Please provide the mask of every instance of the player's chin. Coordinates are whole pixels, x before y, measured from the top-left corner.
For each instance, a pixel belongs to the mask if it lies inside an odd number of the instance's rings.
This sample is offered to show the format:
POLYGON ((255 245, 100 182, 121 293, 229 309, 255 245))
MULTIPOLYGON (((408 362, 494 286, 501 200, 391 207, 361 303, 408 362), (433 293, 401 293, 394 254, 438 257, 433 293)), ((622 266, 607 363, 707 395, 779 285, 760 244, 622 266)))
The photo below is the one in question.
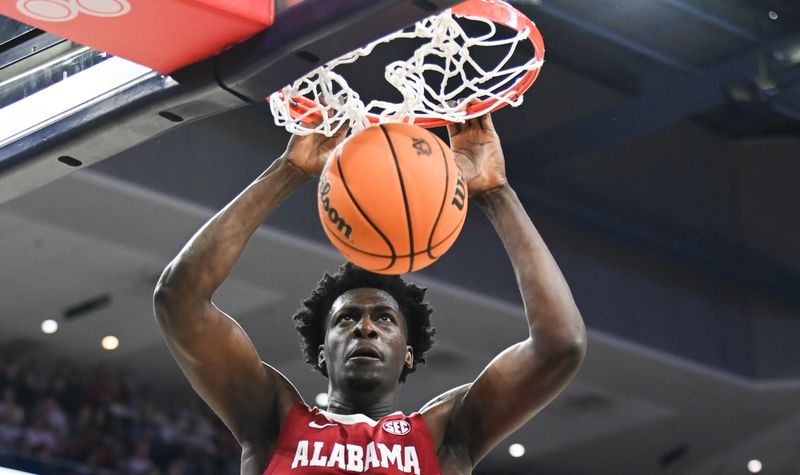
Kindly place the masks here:
POLYGON ((346 378, 349 387, 359 391, 369 391, 383 384, 384 383, 385 375, 379 371, 368 371, 361 370, 357 371, 351 371, 347 373, 346 378))
POLYGON ((382 361, 375 359, 368 359, 354 358, 347 361, 344 368, 348 377, 355 378, 371 378, 378 377, 384 373, 386 369, 384 366, 382 361))

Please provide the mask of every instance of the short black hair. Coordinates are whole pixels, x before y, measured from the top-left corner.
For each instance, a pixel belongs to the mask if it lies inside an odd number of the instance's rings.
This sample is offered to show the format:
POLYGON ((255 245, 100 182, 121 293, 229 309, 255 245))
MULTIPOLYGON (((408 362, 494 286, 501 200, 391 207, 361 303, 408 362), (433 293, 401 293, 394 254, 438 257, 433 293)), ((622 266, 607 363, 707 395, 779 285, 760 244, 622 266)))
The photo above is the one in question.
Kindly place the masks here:
POLYGON ((308 363, 327 378, 327 369, 318 365, 318 348, 324 343, 327 317, 334 302, 343 293, 356 288, 375 288, 385 291, 395 299, 407 323, 408 343, 413 349, 413 363, 411 368, 404 367, 399 382, 404 382, 408 374, 414 372, 418 364, 425 364, 425 353, 432 347, 435 330, 431 325, 430 316, 433 310, 424 299, 426 289, 409 282, 396 275, 377 274, 366 270, 347 262, 339 268, 336 274, 325 273, 310 297, 304 300, 301 306, 294 315, 295 326, 302 338, 301 344, 308 363))

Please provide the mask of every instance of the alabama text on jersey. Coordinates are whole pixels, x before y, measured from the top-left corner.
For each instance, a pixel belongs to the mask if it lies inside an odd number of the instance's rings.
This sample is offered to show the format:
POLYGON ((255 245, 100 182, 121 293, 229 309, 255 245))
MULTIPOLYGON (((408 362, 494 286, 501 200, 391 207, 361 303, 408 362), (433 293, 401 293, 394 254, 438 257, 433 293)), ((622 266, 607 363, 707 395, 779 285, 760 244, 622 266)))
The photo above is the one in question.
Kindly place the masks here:
POLYGON ((283 424, 275 450, 263 475, 308 475, 358 473, 373 475, 441 475, 435 448, 423 416, 417 413, 407 416, 398 412, 375 421, 362 414, 346 415, 335 414, 298 403, 291 408, 283 424))
POLYGON ((315 467, 337 467, 343 470, 360 473, 375 468, 386 468, 393 467, 404 473, 420 474, 419 460, 414 446, 402 446, 396 443, 390 447, 385 444, 371 442, 365 447, 359 445, 334 443, 327 448, 324 441, 299 440, 297 444, 295 455, 291 465, 291 469, 308 466, 315 467), (310 443, 314 449, 309 450, 310 443))

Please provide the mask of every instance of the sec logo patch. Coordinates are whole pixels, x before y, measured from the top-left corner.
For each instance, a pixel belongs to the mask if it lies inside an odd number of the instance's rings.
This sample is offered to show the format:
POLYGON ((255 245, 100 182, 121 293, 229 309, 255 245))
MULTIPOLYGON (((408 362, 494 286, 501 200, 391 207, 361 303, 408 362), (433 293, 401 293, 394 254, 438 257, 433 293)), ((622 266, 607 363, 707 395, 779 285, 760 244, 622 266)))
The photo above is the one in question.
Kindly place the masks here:
POLYGON ((383 429, 387 432, 391 434, 400 436, 405 435, 409 433, 411 429, 411 424, 404 420, 391 420, 383 423, 383 429))

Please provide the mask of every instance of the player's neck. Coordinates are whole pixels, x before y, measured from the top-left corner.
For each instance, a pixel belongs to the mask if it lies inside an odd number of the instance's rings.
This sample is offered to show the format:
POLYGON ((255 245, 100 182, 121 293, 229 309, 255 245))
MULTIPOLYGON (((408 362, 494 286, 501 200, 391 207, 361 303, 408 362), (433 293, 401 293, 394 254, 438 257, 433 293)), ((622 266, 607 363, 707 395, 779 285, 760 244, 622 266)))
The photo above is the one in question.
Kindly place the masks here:
POLYGON ((396 411, 397 407, 398 395, 396 391, 384 394, 379 394, 353 393, 332 389, 329 393, 328 411, 337 414, 363 414, 372 419, 377 420, 396 411))

